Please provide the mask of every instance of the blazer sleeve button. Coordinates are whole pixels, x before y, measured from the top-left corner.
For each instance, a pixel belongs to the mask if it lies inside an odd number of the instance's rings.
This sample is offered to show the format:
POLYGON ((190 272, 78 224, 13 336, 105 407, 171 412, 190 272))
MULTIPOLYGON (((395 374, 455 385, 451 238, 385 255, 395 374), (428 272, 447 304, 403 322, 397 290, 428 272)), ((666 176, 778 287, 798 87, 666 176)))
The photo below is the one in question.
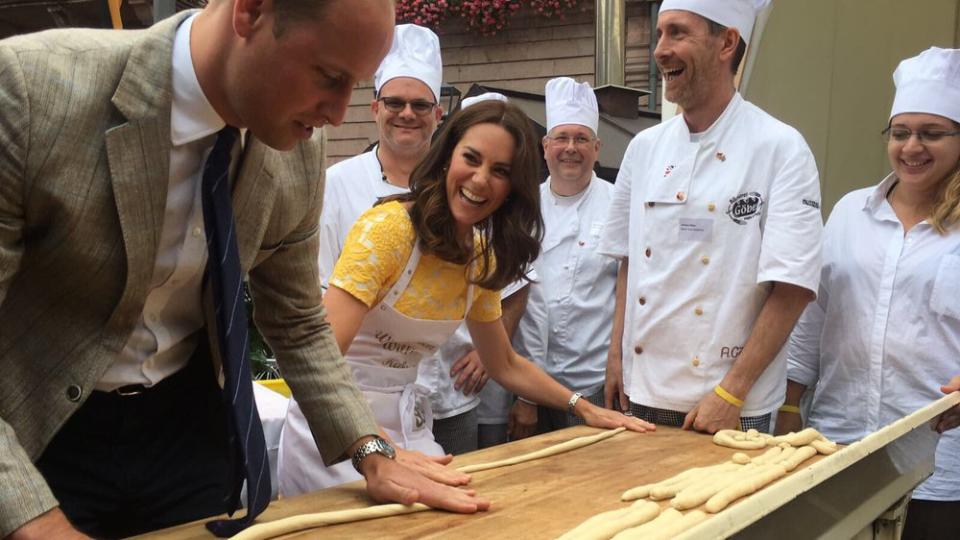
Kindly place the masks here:
POLYGON ((77 402, 81 400, 82 394, 82 388, 78 385, 70 385, 66 391, 66 396, 68 400, 72 402, 77 402))

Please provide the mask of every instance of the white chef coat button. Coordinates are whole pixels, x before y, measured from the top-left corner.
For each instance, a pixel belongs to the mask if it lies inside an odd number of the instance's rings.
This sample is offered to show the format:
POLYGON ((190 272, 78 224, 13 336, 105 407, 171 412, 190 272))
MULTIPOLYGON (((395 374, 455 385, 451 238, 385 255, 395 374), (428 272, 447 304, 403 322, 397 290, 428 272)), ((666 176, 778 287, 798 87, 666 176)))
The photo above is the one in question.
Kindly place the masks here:
POLYGON ((647 202, 647 206, 651 208, 655 206, 656 203, 654 202, 647 202))
POLYGON ((700 364, 701 363, 699 358, 698 357, 694 357, 692 360, 692 364, 694 367, 698 367, 700 364))
POLYGON ((652 251, 650 247, 647 247, 645 250, 645 256, 648 258, 650 258, 652 254, 652 251))
POLYGON ((710 262, 710 257, 708 256, 702 256, 701 259, 702 264, 704 265, 708 265, 710 262))
POLYGON ((703 313, 703 309, 699 306, 694 309, 694 313, 698 316, 702 315, 703 313))
POLYGON ((712 212, 715 211, 716 207, 717 206, 713 203, 709 203, 707 206, 708 211, 712 212))
POLYGON ((581 241, 578 242, 578 245, 582 247, 583 246, 585 245, 585 242, 581 240, 581 241))
POLYGON ((645 305, 646 303, 646 298, 643 296, 641 296, 638 301, 640 305, 645 305))
POLYGON ((679 192, 677 192, 676 197, 677 200, 682 202, 683 201, 685 200, 686 196, 683 191, 679 192))
POLYGON ((643 353, 643 349, 640 345, 636 345, 634 349, 635 354, 639 355, 643 353))

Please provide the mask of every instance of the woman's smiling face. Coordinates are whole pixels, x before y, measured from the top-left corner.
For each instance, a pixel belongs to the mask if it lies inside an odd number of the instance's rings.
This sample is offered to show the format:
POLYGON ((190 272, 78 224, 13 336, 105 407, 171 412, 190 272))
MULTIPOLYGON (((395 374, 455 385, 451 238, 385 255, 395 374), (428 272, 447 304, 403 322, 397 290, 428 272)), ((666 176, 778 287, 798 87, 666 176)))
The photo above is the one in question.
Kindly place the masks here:
POLYGON ((445 179, 448 203, 457 228, 458 235, 462 237, 470 234, 474 226, 487 218, 501 206, 511 191, 511 168, 516 142, 511 134, 501 126, 491 123, 473 125, 465 133, 454 149, 445 179))

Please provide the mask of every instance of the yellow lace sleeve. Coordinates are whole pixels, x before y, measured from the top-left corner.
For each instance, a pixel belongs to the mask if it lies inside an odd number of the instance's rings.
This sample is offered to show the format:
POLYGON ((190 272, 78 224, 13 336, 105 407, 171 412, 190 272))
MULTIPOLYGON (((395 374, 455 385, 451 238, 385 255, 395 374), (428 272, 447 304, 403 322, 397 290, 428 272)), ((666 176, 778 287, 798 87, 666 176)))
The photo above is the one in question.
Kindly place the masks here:
POLYGON ((406 210, 400 203, 396 201, 373 207, 362 214, 352 227, 345 241, 343 250, 335 266, 329 283, 349 293, 370 308, 379 302, 386 293, 389 285, 396 282, 412 250, 414 235, 413 227, 406 210))
POLYGON ((491 322, 501 318, 501 302, 500 291, 493 291, 479 287, 475 287, 475 299, 468 316, 470 319, 481 322, 491 322))

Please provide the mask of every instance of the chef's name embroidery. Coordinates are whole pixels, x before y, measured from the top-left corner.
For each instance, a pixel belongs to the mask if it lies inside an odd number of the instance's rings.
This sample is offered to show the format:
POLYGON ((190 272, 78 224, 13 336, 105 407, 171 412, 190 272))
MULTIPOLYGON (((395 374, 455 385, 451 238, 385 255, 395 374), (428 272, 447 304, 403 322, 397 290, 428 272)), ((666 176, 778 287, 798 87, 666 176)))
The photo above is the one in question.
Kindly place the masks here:
POLYGON ((414 346, 408 343, 402 343, 394 341, 393 336, 386 332, 380 331, 375 333, 375 337, 381 345, 382 349, 392 352, 396 352, 404 355, 413 354, 415 350, 414 346))
POLYGON ((668 165, 665 170, 663 177, 665 178, 669 176, 675 168, 675 165, 668 165))
POLYGON ((763 206, 763 200, 761 195, 756 192, 749 192, 740 194, 730 199, 730 203, 726 213, 735 223, 745 225, 747 221, 761 214, 763 206))
POLYGON ((815 209, 820 209, 820 203, 817 201, 806 199, 802 199, 802 204, 803 204, 815 209))
POLYGON ((732 347, 722 347, 720 353, 720 357, 727 359, 736 359, 741 353, 744 347, 738 346, 732 347))

